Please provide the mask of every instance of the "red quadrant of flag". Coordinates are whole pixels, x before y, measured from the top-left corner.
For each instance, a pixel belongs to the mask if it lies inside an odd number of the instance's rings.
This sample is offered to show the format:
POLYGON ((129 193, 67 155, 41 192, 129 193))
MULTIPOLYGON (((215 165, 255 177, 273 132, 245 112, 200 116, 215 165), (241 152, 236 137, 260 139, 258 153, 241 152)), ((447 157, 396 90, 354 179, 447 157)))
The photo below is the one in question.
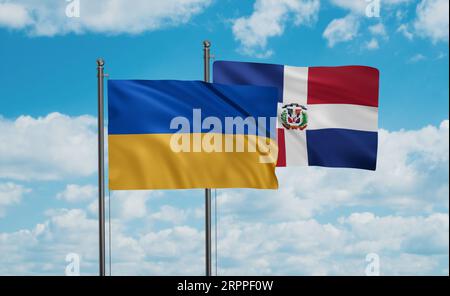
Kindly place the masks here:
POLYGON ((370 106, 374 107, 378 107, 378 90, 379 72, 376 68, 361 66, 344 66, 340 67, 310 67, 308 74, 308 104, 349 104, 370 106))

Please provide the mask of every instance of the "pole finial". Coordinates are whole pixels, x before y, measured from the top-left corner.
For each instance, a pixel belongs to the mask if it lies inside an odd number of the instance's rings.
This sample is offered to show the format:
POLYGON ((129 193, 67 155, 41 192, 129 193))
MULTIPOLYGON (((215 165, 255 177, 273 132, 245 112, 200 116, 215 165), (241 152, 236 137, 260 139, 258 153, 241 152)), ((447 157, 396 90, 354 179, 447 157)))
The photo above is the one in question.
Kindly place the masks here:
POLYGON ((97 64, 99 67, 103 67, 105 63, 103 59, 104 58, 98 58, 97 60, 97 64))
POLYGON ((203 45, 205 48, 209 48, 211 46, 211 42, 208 40, 204 40, 203 43, 203 45))

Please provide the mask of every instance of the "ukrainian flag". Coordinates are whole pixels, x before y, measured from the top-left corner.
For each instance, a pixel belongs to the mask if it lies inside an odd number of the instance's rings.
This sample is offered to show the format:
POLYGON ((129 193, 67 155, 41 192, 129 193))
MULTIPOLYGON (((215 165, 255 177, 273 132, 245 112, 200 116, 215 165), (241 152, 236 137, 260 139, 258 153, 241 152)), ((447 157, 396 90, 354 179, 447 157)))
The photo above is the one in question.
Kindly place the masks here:
POLYGON ((108 110, 109 115, 108 128, 109 186, 110 190, 211 188, 246 188, 277 189, 278 185, 275 169, 278 154, 274 128, 269 127, 276 121, 277 111, 277 89, 270 87, 226 85, 193 81, 160 80, 156 81, 138 80, 108 80, 108 110))

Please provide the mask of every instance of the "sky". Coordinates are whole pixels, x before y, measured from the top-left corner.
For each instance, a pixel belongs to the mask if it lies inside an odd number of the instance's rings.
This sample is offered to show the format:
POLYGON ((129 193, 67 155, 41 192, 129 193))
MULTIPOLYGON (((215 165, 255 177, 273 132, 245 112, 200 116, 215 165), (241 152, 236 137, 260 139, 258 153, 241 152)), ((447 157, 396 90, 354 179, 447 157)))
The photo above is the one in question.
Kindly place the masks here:
MULTIPOLYGON (((280 190, 217 190, 217 274, 225 275, 365 275, 368 254, 378 255, 380 275, 449 275, 449 247, 449 115, 449 28, 448 0, 278 0, 188 0, 180 1, 118 0, 72 1, 0 0, 0 254, 0 274, 31 275, 64 275, 67 266, 66 255, 73 253, 79 255, 81 275, 96 274, 98 269, 97 197, 97 120, 96 58, 102 57, 106 60, 105 71, 113 79, 170 79, 199 80, 203 79, 202 40, 212 41, 212 53, 216 60, 248 61, 303 66, 366 65, 380 69, 379 146, 377 172, 348 169, 298 168, 277 168, 280 190), (80 4, 79 17, 68 17, 66 9, 76 7, 80 4)), ((202 275, 204 271, 204 199, 202 190, 176 191, 123 191, 110 193, 112 275, 202 275)), ((69 15, 76 16, 77 9, 69 10, 69 15)))

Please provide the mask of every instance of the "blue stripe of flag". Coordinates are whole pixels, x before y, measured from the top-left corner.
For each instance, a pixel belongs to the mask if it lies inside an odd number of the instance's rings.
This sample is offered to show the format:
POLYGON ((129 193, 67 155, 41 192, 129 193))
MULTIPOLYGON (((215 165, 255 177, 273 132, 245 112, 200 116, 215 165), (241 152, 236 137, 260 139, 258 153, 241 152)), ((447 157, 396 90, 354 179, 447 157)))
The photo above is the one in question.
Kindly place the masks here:
POLYGON ((215 83, 229 84, 248 85, 266 86, 275 87, 278 89, 278 101, 283 102, 284 69, 284 65, 255 63, 249 63, 225 61, 216 61, 213 65, 213 79, 215 83))
MULTIPOLYGON (((153 134, 174 133, 178 130, 170 129, 170 122, 176 117, 183 117, 189 120, 191 132, 199 132, 201 131, 193 131, 193 109, 201 109, 201 119, 208 117, 214 117, 219 120, 224 130, 226 117, 239 117, 243 119, 253 117, 256 122, 258 118, 264 118, 266 123, 266 136, 274 138, 275 134, 270 134, 270 118, 276 118, 277 110, 277 89, 270 87, 231 85, 226 85, 196 81, 160 80, 108 80, 108 109, 109 115, 108 130, 109 134, 153 134)), ((229 131, 222 131, 226 133, 236 133, 236 129, 229 131)), ((202 128, 201 132, 210 132, 202 128)), ((248 134, 248 128, 243 133, 248 134)), ((257 132, 257 123, 255 128, 257 132)))
POLYGON ((343 129, 322 129, 320 130, 306 130, 307 141, 308 161, 310 166, 336 167, 355 168, 371 170, 376 170, 378 132, 372 132, 343 129))

